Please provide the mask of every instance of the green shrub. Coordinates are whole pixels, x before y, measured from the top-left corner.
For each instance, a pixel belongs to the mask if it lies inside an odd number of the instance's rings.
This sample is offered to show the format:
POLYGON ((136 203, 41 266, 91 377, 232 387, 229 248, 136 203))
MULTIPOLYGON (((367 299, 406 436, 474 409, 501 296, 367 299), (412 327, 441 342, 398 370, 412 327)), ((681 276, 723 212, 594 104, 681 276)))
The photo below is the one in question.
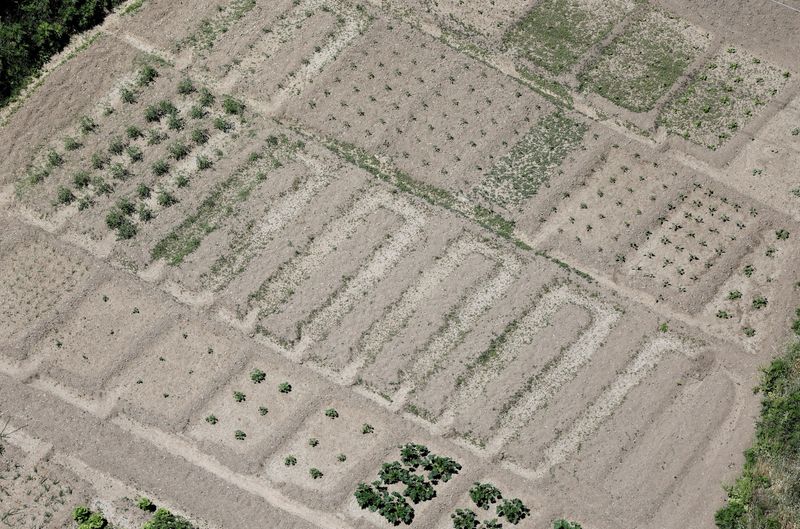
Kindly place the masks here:
POLYGON ((204 118, 207 114, 203 107, 197 105, 193 105, 190 109, 189 114, 190 118, 195 119, 200 119, 204 118))
POLYGON ((374 427, 371 425, 366 423, 362 425, 362 434, 370 434, 374 433, 374 427))
POLYGON ((568 521, 566 520, 560 519, 553 522, 553 529, 582 529, 581 525, 577 523, 568 521))
POLYGON ((292 385, 287 382, 283 382, 279 384, 278 388, 280 393, 289 394, 292 390, 292 385))
POLYGON ((236 430, 234 433, 234 436, 236 440, 244 440, 246 437, 246 433, 240 430, 236 430))
POLYGON ((137 196, 141 199, 148 199, 151 195, 151 189, 147 185, 143 183, 139 183, 137 187, 136 192, 137 196))
POLYGON ((262 382, 266 379, 266 374, 261 370, 256 368, 252 370, 250 374, 250 378, 253 383, 258 384, 262 382))
POLYGON ((152 164, 152 170, 153 174, 157 176, 161 176, 165 174, 169 171, 169 167, 168 163, 164 160, 158 160, 152 164))
POLYGON ((158 193, 157 202, 162 207, 169 207, 177 203, 178 201, 173 195, 165 190, 163 190, 158 193))
POLYGON ((785 240, 789 238, 789 232, 784 229, 779 229, 781 230, 776 231, 776 238, 779 240, 785 240))
POLYGON ((80 118, 79 125, 80 130, 83 134, 87 134, 95 131, 98 127, 95 121, 90 117, 85 115, 80 118))
POLYGON ((260 407, 259 408, 259 413, 262 417, 263 416, 267 415, 269 411, 267 407, 262 406, 260 407))
POLYGON ((347 460, 347 456, 343 453, 341 453, 337 455, 337 461, 341 462, 345 462, 347 460))
POLYGON ((201 106, 206 107, 213 105, 215 99, 214 95, 206 88, 202 87, 199 92, 200 97, 199 102, 201 106))
POLYGON ((131 126, 126 127, 126 135, 129 139, 134 140, 140 138, 144 136, 144 134, 140 128, 134 125, 129 125, 131 126))
POLYGON ((403 492, 403 496, 407 497, 415 504, 433 499, 436 495, 436 492, 431 482, 426 480, 423 476, 409 474, 403 482, 406 486, 403 492))
POLYGON ((88 520, 89 516, 91 515, 91 511, 87 507, 83 506, 79 506, 74 509, 72 514, 73 520, 79 524, 83 523, 88 520))
POLYGON ((190 522, 183 518, 175 515, 163 508, 159 508, 155 512, 152 518, 142 526, 142 529, 195 529, 190 522))
POLYGON ((153 217, 153 211, 144 204, 140 204, 138 211, 138 217, 140 221, 145 222, 150 221, 153 217))
POLYGON ((753 308, 757 310, 759 310, 766 307, 768 303, 768 299, 762 296, 758 296, 753 299, 752 304, 753 308))
POLYGON ((157 78, 159 74, 157 70, 153 67, 149 65, 143 65, 139 70, 137 77, 137 84, 140 86, 146 86, 150 84, 157 78))
POLYGON ((123 240, 130 239, 135 236, 137 231, 135 226, 124 211, 122 211, 119 207, 115 206, 109 212, 106 217, 106 223, 109 228, 116 230, 118 239, 123 240))
POLYGON ((413 522, 414 516, 414 510, 400 494, 395 491, 390 494, 384 494, 382 498, 379 513, 391 524, 396 526, 402 523, 409 525, 413 522))
POLYGON ((88 186, 91 182, 91 178, 89 174, 85 171, 78 171, 73 174, 73 183, 76 187, 81 188, 89 187, 88 186))
POLYGON ((109 160, 108 156, 103 153, 96 152, 91 157, 91 162, 92 168, 99 170, 103 169, 109 160))
POLYGON ((451 458, 443 456, 434 455, 429 458, 428 462, 424 467, 428 472, 429 479, 435 483, 439 481, 447 482, 456 474, 461 470, 462 466, 451 458))
POLYGON ((126 167, 120 163, 115 163, 110 166, 110 172, 113 178, 120 180, 126 180, 130 175, 130 173, 126 167))
POLYGON ((319 440, 315 438, 310 438, 308 441, 309 446, 313 447, 317 447, 319 444, 319 440))
POLYGON ((407 466, 415 468, 426 465, 428 462, 429 449, 423 445, 409 443, 401 447, 401 461, 407 466))
POLYGON ((73 137, 66 137, 64 140, 64 148, 68 151, 73 151, 79 149, 83 145, 73 137))
POLYGON ((499 489, 492 484, 475 482, 469 492, 470 497, 477 507, 485 510, 489 509, 490 505, 495 503, 503 497, 499 489))
POLYGON ((168 150, 170 154, 176 161, 184 158, 189 154, 189 149, 182 141, 177 141, 170 145, 168 150))
POLYGON ((284 460, 285 467, 286 466, 295 466, 297 463, 297 458, 292 455, 288 455, 284 460))
POLYGON ((379 479, 386 485, 390 485, 407 481, 411 474, 400 462, 395 461, 388 463, 383 463, 379 472, 379 479))
POLYGON ((365 483, 361 483, 358 485, 354 494, 356 501, 361 509, 368 509, 373 512, 379 511, 383 503, 382 498, 382 494, 386 489, 380 485, 380 482, 375 482, 372 486, 365 483))
POLYGON ((205 129, 194 129, 191 133, 191 140, 197 145, 202 145, 208 142, 209 136, 209 132, 205 129))
POLYGON ((141 149, 137 146, 133 146, 129 145, 126 149, 127 154, 132 163, 140 161, 143 159, 143 153, 141 149))
POLYGON ((116 202, 116 206, 120 211, 126 215, 130 215, 134 213, 136 209, 134 204, 131 200, 126 197, 120 197, 116 202))
POLYGON ((502 528, 502 524, 496 519, 491 519, 489 520, 485 520, 481 523, 480 528, 481 529, 500 529, 502 528))
POLYGON ((246 400, 246 395, 242 392, 238 391, 234 391, 233 393, 233 397, 235 401, 235 402, 239 403, 247 401, 246 400))
POLYGON ((477 529, 479 524, 477 516, 473 511, 466 509, 456 509, 456 511, 451 514, 454 529, 477 529))
POLYGON ((519 499, 516 498, 512 499, 503 499, 496 509, 498 516, 504 517, 512 524, 516 525, 528 515, 530 511, 519 499))
POLYGON ((211 414, 205 418, 205 421, 212 425, 216 425, 218 423, 218 419, 215 415, 211 414))
POLYGON ((205 170, 210 168, 213 164, 211 160, 207 156, 203 155, 198 155, 196 159, 197 167, 198 170, 205 170))
POLYGON ((183 130, 185 125, 185 121, 177 115, 171 114, 168 119, 167 124, 169 130, 173 130, 178 131, 183 130))
POLYGON ((88 519, 79 525, 78 529, 102 529, 107 527, 108 523, 104 516, 101 513, 97 512, 91 514, 88 519))
POLYGON ((62 156, 56 151, 52 149, 48 150, 47 158, 48 164, 52 167, 57 167, 62 165, 64 161, 62 156))
POLYGON ((166 134, 156 129, 152 129, 148 131, 148 139, 147 141, 148 145, 157 145, 159 144, 168 137, 166 134))
POLYGON ((184 78, 179 82, 177 90, 180 95, 186 95, 190 94, 195 91, 194 83, 188 78, 184 78))
POLYGON ((145 497, 138 498, 137 504, 138 508, 144 511, 149 512, 155 512, 156 508, 155 504, 149 499, 145 497))
POLYGON ((56 197, 56 203, 58 204, 67 205, 71 203, 75 200, 75 197, 71 190, 64 186, 60 186, 57 190, 56 197))
POLYGON ((127 87, 120 88, 120 95, 121 99, 124 103, 131 104, 135 103, 137 99, 136 93, 127 87))
POLYGON ((244 103, 229 96, 226 96, 223 100, 222 105, 224 110, 227 114, 234 115, 242 115, 245 107, 244 103))
POLYGON ((188 186, 189 185, 189 181, 188 176, 181 172, 176 177, 175 182, 177 187, 179 188, 183 188, 188 186))
POLYGON ((163 117, 159 109, 156 105, 148 105, 144 111, 144 115, 146 122, 151 123, 159 121, 163 117))
POLYGON ((324 411, 324 413, 326 417, 333 419, 340 417, 338 413, 335 409, 331 408, 330 408, 324 411))
POLYGON ((223 132, 227 132, 233 129, 233 125, 221 117, 216 117, 213 122, 214 127, 219 130, 223 132))
POLYGON ((317 479, 322 478, 324 474, 318 469, 316 468, 310 468, 309 473, 313 479, 317 479))
POLYGON ((124 151, 124 150, 127 145, 120 137, 112 137, 109 143, 109 147, 108 148, 109 152, 113 155, 121 155, 124 151))

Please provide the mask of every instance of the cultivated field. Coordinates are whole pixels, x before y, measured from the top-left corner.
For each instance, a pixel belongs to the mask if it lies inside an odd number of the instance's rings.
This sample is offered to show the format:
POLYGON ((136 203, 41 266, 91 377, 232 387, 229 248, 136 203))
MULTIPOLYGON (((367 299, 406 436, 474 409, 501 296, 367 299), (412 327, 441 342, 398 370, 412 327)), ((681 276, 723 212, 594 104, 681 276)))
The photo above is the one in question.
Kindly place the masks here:
POLYGON ((590 528, 711 528, 753 432, 757 370, 783 347, 800 292, 800 124, 799 65, 748 46, 737 25, 723 32, 640 0, 463 1, 227 0, 188 2, 141 0, 125 3, 78 49, 66 51, 22 100, 0 113, 0 394, 0 447, 0 521, 11 527, 73 527, 70 514, 77 504, 101 511, 114 527, 134 529, 149 518, 134 502, 144 496, 203 527, 362 529, 407 525, 424 528, 545 528, 562 518, 590 528))

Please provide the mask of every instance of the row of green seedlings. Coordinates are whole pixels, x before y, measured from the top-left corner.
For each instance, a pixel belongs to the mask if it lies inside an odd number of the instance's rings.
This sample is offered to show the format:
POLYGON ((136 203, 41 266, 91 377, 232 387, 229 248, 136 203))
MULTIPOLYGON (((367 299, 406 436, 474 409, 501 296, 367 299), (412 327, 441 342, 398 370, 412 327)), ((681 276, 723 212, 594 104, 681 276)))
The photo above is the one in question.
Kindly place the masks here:
MULTIPOLYGON (((503 498, 501 491, 491 483, 485 483, 475 482, 469 491, 469 495, 475 506, 486 511, 496 504, 495 512, 499 518, 503 518, 513 525, 517 524, 527 517, 530 511, 519 498, 507 499, 503 498)), ((497 529, 502 527, 502 523, 496 518, 480 521, 477 514, 469 509, 457 509, 451 515, 454 529, 497 529)))
MULTIPOLYGON (((140 184, 135 193, 140 201, 138 207, 128 198, 124 197, 107 213, 106 222, 109 229, 116 230, 118 239, 130 239, 136 235, 137 229, 133 219, 133 214, 138 211, 138 222, 147 222, 153 218, 153 211, 146 205, 151 196, 151 190, 145 184, 140 184)), ((208 129, 200 127, 191 131, 189 144, 180 140, 173 142, 168 149, 169 157, 178 162, 186 158, 195 147, 199 147, 207 143, 210 137, 208 129)), ((179 111, 168 101, 163 101, 145 110, 147 120, 159 120, 165 115, 170 116, 169 128, 183 129, 183 122, 177 116, 179 111), (173 125, 173 119, 178 120, 178 125, 173 125)), ((190 111, 192 118, 200 119, 205 116, 206 108, 212 105, 215 99, 213 95, 205 89, 201 89, 199 105, 194 106, 190 111)), ((242 116, 244 109, 244 104, 230 97, 223 99, 223 109, 226 114, 242 116)), ((159 207, 164 208, 177 203, 177 198, 165 187, 159 191, 156 200, 159 207)), ((161 177, 170 171, 169 163, 163 159, 153 162, 151 169, 154 177, 161 177)), ((196 160, 196 172, 204 171, 211 168, 214 162, 206 155, 197 155, 196 160)), ((224 133, 232 130, 232 124, 223 117, 215 117, 213 126, 224 133)), ((175 178, 174 187, 179 189, 189 186, 189 177, 181 172, 175 178)), ((193 93, 195 89, 190 80, 184 79, 179 86, 179 92, 183 94, 193 93)), ((113 150, 120 152, 124 147, 118 139, 113 150)), ((131 156, 132 161, 141 160, 141 151, 137 150, 138 159, 131 156)), ((128 127, 128 138, 136 135, 131 133, 131 127, 128 127)), ((221 151, 217 151, 218 159, 222 156, 221 151)))
MULTIPOLYGON (((142 527, 142 529, 195 529, 195 527, 187 520, 170 512, 170 511, 164 508, 158 508, 152 501, 147 498, 142 497, 137 500, 137 505, 139 509, 148 513, 153 513, 151 517, 142 527)), ((73 511, 72 515, 73 519, 78 525, 78 529, 100 529, 111 528, 111 526, 101 511, 91 511, 87 506, 78 506, 73 511)))
POLYGON ((379 473, 379 479, 369 484, 361 482, 357 487, 354 496, 360 508, 376 512, 386 519, 389 523, 396 526, 402 523, 408 525, 413 522, 415 511, 407 499, 416 504, 429 501, 436 497, 436 486, 441 482, 447 482, 461 470, 462 466, 451 458, 430 453, 429 449, 423 445, 410 443, 400 447, 400 460, 383 464, 379 473), (389 486, 399 486, 403 491, 389 490, 389 486))
MULTIPOLYGON (((75 136, 66 136, 63 140, 63 151, 60 152, 54 148, 49 149, 45 157, 45 165, 28 171, 28 183, 37 184, 42 182, 51 175, 53 171, 63 165, 66 153, 81 149, 84 145, 80 138, 75 136)), ((130 102, 134 102, 137 96, 157 78, 159 74, 155 68, 150 65, 143 65, 137 73, 136 79, 129 87, 123 88, 123 92, 129 93, 130 102)), ((85 136, 91 133, 97 133, 101 127, 92 117, 85 115, 80 118, 77 129, 80 135, 85 136)), ((106 107, 103 112, 104 116, 112 115, 115 110, 111 107, 106 107)), ((121 100, 126 101, 124 95, 121 100)))

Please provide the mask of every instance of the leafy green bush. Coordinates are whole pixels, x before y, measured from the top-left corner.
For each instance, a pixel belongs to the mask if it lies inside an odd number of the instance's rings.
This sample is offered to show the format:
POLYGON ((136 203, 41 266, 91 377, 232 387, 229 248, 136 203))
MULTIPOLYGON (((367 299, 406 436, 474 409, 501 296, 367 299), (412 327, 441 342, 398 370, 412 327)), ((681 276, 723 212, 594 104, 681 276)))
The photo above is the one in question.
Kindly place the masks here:
POLYGON ((262 382, 266 379, 266 375, 262 370, 255 368, 250 374, 250 379, 254 382, 252 383, 258 384, 262 382))
POLYGON ((169 166, 167 162, 163 160, 158 160, 152 164, 152 171, 154 175, 159 176, 163 175, 169 171, 169 166))
POLYGON ((479 524, 477 516, 473 511, 466 509, 456 509, 456 511, 451 514, 454 529, 477 529, 479 524))
POLYGON ((391 524, 396 526, 402 523, 409 525, 413 522, 414 516, 414 510, 400 494, 395 491, 390 494, 384 494, 381 500, 381 504, 378 512, 391 524))
POLYGON ((120 97, 123 102, 128 104, 132 104, 136 102, 137 98, 136 93, 132 90, 126 87, 122 87, 120 90, 120 97))
POLYGON ((267 415, 269 411, 267 407, 263 406, 262 406, 260 407, 259 408, 259 413, 261 416, 265 416, 267 415))
POLYGON ((177 141, 170 145, 168 150, 170 154, 176 161, 184 158, 189 154, 189 149, 182 141, 177 141))
POLYGON ((133 163, 143 160, 143 153, 141 149, 137 146, 129 145, 126 149, 127 154, 132 163, 133 163))
POLYGON ((211 414, 205 418, 205 421, 212 425, 216 425, 218 423, 218 419, 215 415, 211 414))
POLYGON ((213 122, 214 127, 219 130, 223 132, 229 132, 233 127, 233 125, 222 117, 216 117, 213 122))
POLYGON ((246 395, 242 392, 238 391, 234 391, 233 393, 233 397, 236 402, 239 403, 246 401, 246 395))
POLYGON ((408 474, 403 482, 406 486, 402 494, 410 499, 415 504, 433 499, 436 495, 436 492, 431 482, 426 480, 423 476, 412 474, 408 474))
POLYGON ((401 447, 401 460, 404 464, 414 468, 426 465, 428 461, 429 449, 423 445, 410 443, 401 447))
POLYGON ((124 151, 124 150, 127 145, 120 137, 112 137, 109 143, 109 147, 108 148, 109 152, 113 155, 121 155, 124 151))
POLYGON ((554 521, 553 525, 553 529, 582 529, 581 525, 577 523, 568 521, 566 520, 560 519, 554 521))
POLYGON ((185 121, 181 118, 175 114, 171 114, 168 119, 167 124, 169 130, 179 131, 183 129, 185 125, 185 121))
POLYGON ((199 92, 200 97, 199 102, 201 106, 205 107, 210 106, 214 103, 215 99, 214 95, 206 88, 202 87, 199 92))
POLYGON ((287 382, 283 382, 279 384, 278 388, 280 393, 289 394, 292 390, 292 385, 287 382))
POLYGON ((244 440, 246 437, 246 433, 240 430, 236 430, 234 433, 234 436, 236 440, 244 440))
POLYGON ((244 103, 229 96, 226 96, 223 100, 222 105, 224 110, 227 114, 236 115, 242 115, 245 107, 244 103))
POLYGON ((498 516, 507 518, 506 519, 511 523, 516 525, 528 515, 530 511, 522 502, 521 500, 515 498, 511 500, 505 499, 498 505, 496 511, 498 516))
POLYGON ((84 506, 79 506, 74 509, 72 514, 73 520, 80 524, 88 520, 88 519, 91 514, 91 510, 84 506))
POLYGON ((59 186, 57 190, 56 197, 56 203, 58 204, 67 205, 71 203, 75 200, 75 196, 70 189, 64 186, 59 186))
POLYGON ((469 492, 470 497, 477 507, 485 510, 489 509, 490 505, 495 503, 503 497, 499 489, 492 484, 475 482, 469 492))
POLYGON ((195 91, 194 83, 188 78, 184 78, 179 82, 177 90, 180 95, 186 95, 190 94, 195 91))
POLYGON ((379 472, 379 477, 383 483, 389 485, 401 482, 405 482, 408 478, 410 474, 409 471, 399 462, 395 461, 388 463, 383 463, 380 471, 379 472))
POLYGON ((310 438, 308 441, 309 446, 314 447, 318 446, 319 444, 319 440, 315 438, 310 438))
POLYGON ((345 462, 347 459, 347 458, 346 454, 342 453, 341 453, 337 455, 337 461, 341 462, 345 462))
POLYGON ((149 512, 155 512, 156 508, 155 504, 149 499, 145 497, 138 498, 137 504, 138 508, 144 511, 149 512))
POLYGON ((204 144, 208 141, 209 137, 209 132, 205 129, 194 129, 191 133, 191 139, 196 145, 200 145, 204 144))
POLYGON ((284 460, 285 467, 286 466, 295 466, 297 463, 297 458, 292 455, 288 455, 284 460))
POLYGON ((63 157, 55 150, 52 149, 48 151, 47 158, 48 164, 52 167, 57 167, 63 164, 63 157))
POLYGON ((203 155, 199 155, 196 157, 197 169, 200 170, 204 170, 208 169, 213 166, 213 162, 207 156, 203 155))
POLYGON ((424 467, 428 472, 429 479, 435 483, 439 481, 447 482, 456 474, 461 470, 462 466, 451 458, 443 456, 434 455, 429 458, 427 463, 424 467))
POLYGON ((339 416, 338 411, 332 408, 328 408, 330 409, 326 409, 324 413, 326 417, 333 419, 338 418, 339 416))
POLYGON ((84 115, 80 118, 79 123, 79 128, 83 134, 87 134, 95 131, 98 127, 97 123, 89 116, 84 115))
POLYGON ((169 207, 177 203, 179 201, 172 194, 165 190, 159 192, 157 199, 158 204, 163 207, 169 207))
POLYGON ((83 146, 79 141, 72 137, 66 137, 64 140, 64 148, 68 151, 73 151, 78 149, 83 146))
POLYGON ((159 73, 155 68, 150 65, 143 65, 139 70, 137 76, 137 84, 140 86, 146 86, 150 84, 158 77, 159 73))
POLYGON ((91 182, 91 178, 89 174, 85 171, 78 171, 73 174, 73 183, 76 187, 81 188, 89 187, 88 186, 91 182))
POLYGON ((175 515, 163 508, 159 508, 155 512, 152 518, 142 526, 142 529, 195 529, 190 522, 183 518, 175 515))
POLYGON ((316 468, 310 468, 309 473, 313 479, 317 479, 322 478, 324 474, 318 469, 316 468))
POLYGON ((371 425, 366 423, 362 425, 362 434, 370 434, 374 433, 374 427, 371 425))
POLYGON ((141 199, 148 199, 151 195, 151 189, 146 184, 140 183, 137 187, 136 192, 137 196, 141 199))

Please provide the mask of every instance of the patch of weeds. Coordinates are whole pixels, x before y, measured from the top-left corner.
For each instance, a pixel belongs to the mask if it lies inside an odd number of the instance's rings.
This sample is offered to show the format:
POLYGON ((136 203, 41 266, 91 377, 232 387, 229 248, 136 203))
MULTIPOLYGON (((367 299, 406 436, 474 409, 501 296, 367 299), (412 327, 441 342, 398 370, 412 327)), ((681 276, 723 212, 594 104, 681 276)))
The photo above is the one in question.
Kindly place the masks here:
POLYGON ((109 144, 108 151, 113 155, 121 155, 124 151, 127 145, 127 144, 121 137, 115 136, 110 139, 109 144))
POLYGON ((233 124, 221 117, 216 117, 213 121, 214 128, 223 132, 228 132, 233 129, 233 124))
POLYGON ((213 163, 211 159, 204 155, 198 155, 196 158, 196 163, 197 169, 201 171, 206 170, 212 167, 213 163))
POLYGON ((222 107, 226 114, 232 115, 236 115, 240 116, 244 114, 245 104, 241 101, 236 99, 230 96, 226 96, 222 102, 222 107))
POLYGON ((246 437, 246 433, 241 430, 236 430, 234 433, 234 438, 241 441, 245 439, 246 437))
POLYGON ((89 116, 84 115, 80 118, 79 123, 79 129, 83 134, 87 134, 96 131, 98 127, 97 123, 89 116))
POLYGON ((75 199, 74 195, 70 189, 64 186, 59 186, 56 193, 56 203, 62 205, 67 205, 72 203, 75 199))
POLYGON ((172 194, 165 190, 160 190, 157 197, 157 202, 159 206, 164 207, 169 207, 177 203, 179 201, 172 194))
POLYGON ((152 173, 156 176, 161 176, 165 174, 169 171, 169 164, 164 160, 158 160, 153 163, 151 167, 152 173))
POLYGON ((64 149, 68 151, 74 151, 82 147, 82 143, 72 137, 66 137, 63 142, 64 149))
POLYGON ((212 425, 216 425, 218 422, 218 418, 214 415, 212 414, 208 416, 205 419, 206 422, 212 425))
POLYGON ((362 429, 361 430, 362 434, 371 434, 375 431, 373 426, 366 423, 362 425, 362 429))
POLYGON ((131 162, 131 163, 135 163, 143 159, 143 153, 141 149, 137 146, 133 145, 126 146, 126 152, 131 162))
POLYGON ((242 392, 238 391, 234 391, 233 393, 233 397, 234 401, 238 403, 245 402, 246 400, 246 395, 242 392))
POLYGON ((476 189, 477 193, 502 206, 517 205, 537 193, 540 187, 548 182, 556 173, 566 157, 580 145, 588 128, 585 124, 571 119, 559 112, 544 117, 504 156, 493 166, 484 180, 476 189))
POLYGON ((328 408, 330 409, 326 409, 324 413, 326 417, 333 419, 338 418, 339 416, 338 411, 332 408, 328 408))
POLYGON ((199 146, 205 144, 209 139, 210 135, 206 129, 193 129, 190 135, 192 142, 199 146))
POLYGON ((177 90, 179 94, 184 95, 188 95, 195 92, 196 88, 190 78, 183 78, 178 84, 177 90))
POLYGON ((650 110, 678 79, 686 69, 709 45, 710 37, 699 29, 662 10, 653 9, 644 11, 625 27, 625 31, 613 40, 579 77, 582 89, 590 89, 619 105, 635 112, 645 112, 650 110))
POLYGON ((259 414, 262 416, 266 416, 269 412, 268 408, 263 406, 259 407, 259 414))
POLYGON ((150 65, 143 65, 139 70, 137 76, 137 85, 141 87, 147 86, 153 82, 159 75, 158 71, 154 67, 150 65))
POLYGON ((50 167, 58 167, 62 165, 64 161, 63 157, 56 151, 52 149, 50 149, 47 154, 47 162, 50 167))
POLYGON ((266 378, 266 374, 262 370, 255 368, 250 374, 250 378, 253 383, 258 384, 262 383, 266 378))
POLYGON ((310 476, 314 479, 319 479, 323 477, 324 475, 319 469, 315 468, 310 468, 309 472, 310 476))

